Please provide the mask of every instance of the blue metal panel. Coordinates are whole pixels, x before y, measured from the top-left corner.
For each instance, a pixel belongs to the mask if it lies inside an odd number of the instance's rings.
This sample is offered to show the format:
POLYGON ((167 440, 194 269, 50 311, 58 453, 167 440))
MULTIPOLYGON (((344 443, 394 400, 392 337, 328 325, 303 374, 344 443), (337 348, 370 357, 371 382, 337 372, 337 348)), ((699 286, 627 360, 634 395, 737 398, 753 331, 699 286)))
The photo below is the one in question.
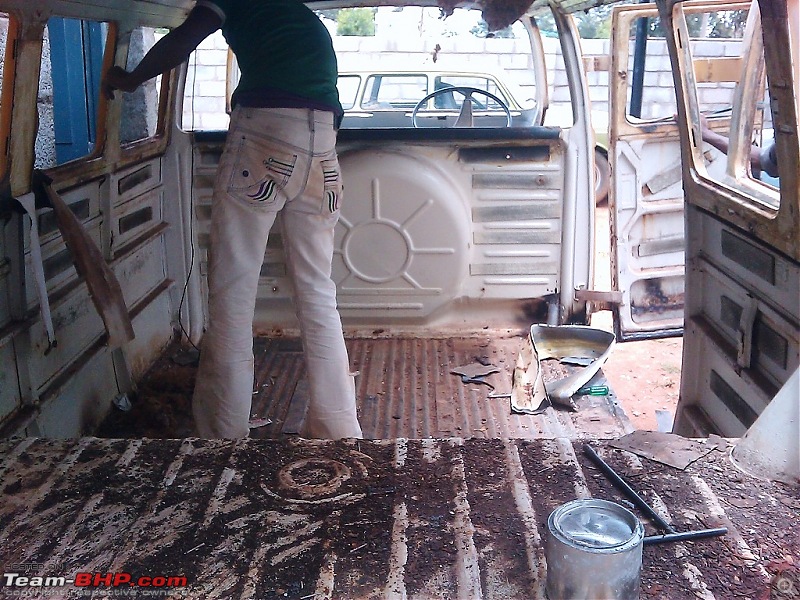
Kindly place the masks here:
POLYGON ((96 140, 96 121, 105 34, 106 29, 103 24, 63 18, 51 18, 48 22, 50 44, 54 105, 54 122, 57 164, 59 164, 87 155, 92 149, 96 140))

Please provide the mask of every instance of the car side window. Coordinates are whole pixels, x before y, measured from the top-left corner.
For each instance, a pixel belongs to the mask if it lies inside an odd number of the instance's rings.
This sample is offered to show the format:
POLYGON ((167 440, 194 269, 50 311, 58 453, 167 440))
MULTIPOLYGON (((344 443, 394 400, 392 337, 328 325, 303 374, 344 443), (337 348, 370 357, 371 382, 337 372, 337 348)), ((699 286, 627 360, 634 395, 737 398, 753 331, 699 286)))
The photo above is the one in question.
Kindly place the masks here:
POLYGON ((357 101, 357 96, 361 81, 361 77, 357 75, 338 75, 337 84, 340 102, 344 110, 348 110, 353 108, 357 101))
POLYGON ((381 109, 413 109, 416 105, 427 93, 427 77, 423 75, 410 74, 394 75, 371 75, 367 80, 361 107, 368 110, 381 109))

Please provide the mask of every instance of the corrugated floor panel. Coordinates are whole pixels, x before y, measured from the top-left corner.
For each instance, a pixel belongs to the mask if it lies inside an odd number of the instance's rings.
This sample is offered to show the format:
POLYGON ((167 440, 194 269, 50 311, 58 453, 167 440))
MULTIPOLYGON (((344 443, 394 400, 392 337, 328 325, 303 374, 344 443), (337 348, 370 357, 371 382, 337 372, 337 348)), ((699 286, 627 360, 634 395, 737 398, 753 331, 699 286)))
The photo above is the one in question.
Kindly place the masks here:
MULTIPOLYGON (((630 432, 632 427, 614 395, 577 398, 578 412, 552 408, 538 416, 511 414, 509 398, 488 398, 490 393, 510 392, 514 364, 524 341, 521 336, 492 334, 474 337, 427 337, 355 338, 347 340, 352 368, 358 373, 356 380, 359 417, 365 437, 371 439, 450 437, 474 438, 531 438, 578 437, 591 434, 608 437, 630 432), (480 384, 465 384, 450 370, 466 364, 491 364, 500 370, 484 379, 495 388, 480 384)), ((253 406, 253 415, 272 420, 272 424, 252 431, 252 437, 274 438, 286 433, 297 433, 296 419, 307 399, 305 388, 299 385, 304 379, 304 364, 301 345, 297 339, 272 338, 256 338, 256 385, 253 406)), ((546 380, 560 378, 572 368, 547 360, 542 363, 546 380)), ((601 372, 594 383, 605 383, 601 372)))
MULTIPOLYGON (((109 592, 107 581, 125 582, 117 592, 139 597, 153 590, 175 598, 405 598, 524 599, 543 598, 547 569, 544 546, 547 515, 564 501, 591 496, 619 501, 619 494, 582 454, 580 443, 562 438, 549 440, 446 439, 328 442, 285 440, 202 441, 198 440, 46 440, 30 439, 1 441, 0 563, 4 571, 3 598, 25 590, 32 597, 75 597, 72 592, 109 592), (32 587, 31 578, 64 577, 100 587, 32 587), (126 578, 135 583, 164 583, 160 590, 130 587, 126 578)), ((594 442, 595 449, 680 531, 722 526, 730 528, 726 537, 645 547, 641 579, 642 597, 680 599, 779 598, 769 590, 788 581, 796 586, 800 553, 797 523, 800 489, 756 480, 732 468, 727 453, 716 449, 683 472, 594 442)), ((649 535, 653 526, 644 520, 649 535)))

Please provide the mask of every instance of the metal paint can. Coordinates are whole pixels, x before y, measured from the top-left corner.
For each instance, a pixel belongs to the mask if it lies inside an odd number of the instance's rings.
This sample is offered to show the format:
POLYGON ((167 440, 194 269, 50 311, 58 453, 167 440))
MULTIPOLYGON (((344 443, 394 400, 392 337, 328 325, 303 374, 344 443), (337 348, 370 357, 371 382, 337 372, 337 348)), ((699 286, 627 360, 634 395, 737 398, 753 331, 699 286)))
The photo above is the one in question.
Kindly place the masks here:
POLYGON ((546 590, 550 600, 584 599, 599 600, 634 600, 639 598, 644 527, 634 514, 622 506, 609 501, 594 499, 582 499, 569 502, 560 506, 551 513, 548 519, 548 535, 546 545, 547 577, 546 590))

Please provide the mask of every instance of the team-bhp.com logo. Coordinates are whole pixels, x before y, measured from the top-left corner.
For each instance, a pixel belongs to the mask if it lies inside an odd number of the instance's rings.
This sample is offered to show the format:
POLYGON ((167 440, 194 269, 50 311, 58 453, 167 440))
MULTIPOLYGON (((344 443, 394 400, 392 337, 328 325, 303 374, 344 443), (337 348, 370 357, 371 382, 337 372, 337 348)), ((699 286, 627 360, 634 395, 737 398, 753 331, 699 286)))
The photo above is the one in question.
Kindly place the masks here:
POLYGON ((117 591, 128 590, 132 588, 139 588, 137 595, 146 590, 177 591, 187 586, 187 578, 183 576, 140 576, 136 577, 127 572, 78 572, 72 577, 31 575, 29 569, 18 569, 4 572, 2 584, 6 592, 13 591, 19 591, 18 596, 23 597, 32 592, 46 596, 48 590, 54 591, 69 586, 83 590, 93 590, 104 589, 117 591))

